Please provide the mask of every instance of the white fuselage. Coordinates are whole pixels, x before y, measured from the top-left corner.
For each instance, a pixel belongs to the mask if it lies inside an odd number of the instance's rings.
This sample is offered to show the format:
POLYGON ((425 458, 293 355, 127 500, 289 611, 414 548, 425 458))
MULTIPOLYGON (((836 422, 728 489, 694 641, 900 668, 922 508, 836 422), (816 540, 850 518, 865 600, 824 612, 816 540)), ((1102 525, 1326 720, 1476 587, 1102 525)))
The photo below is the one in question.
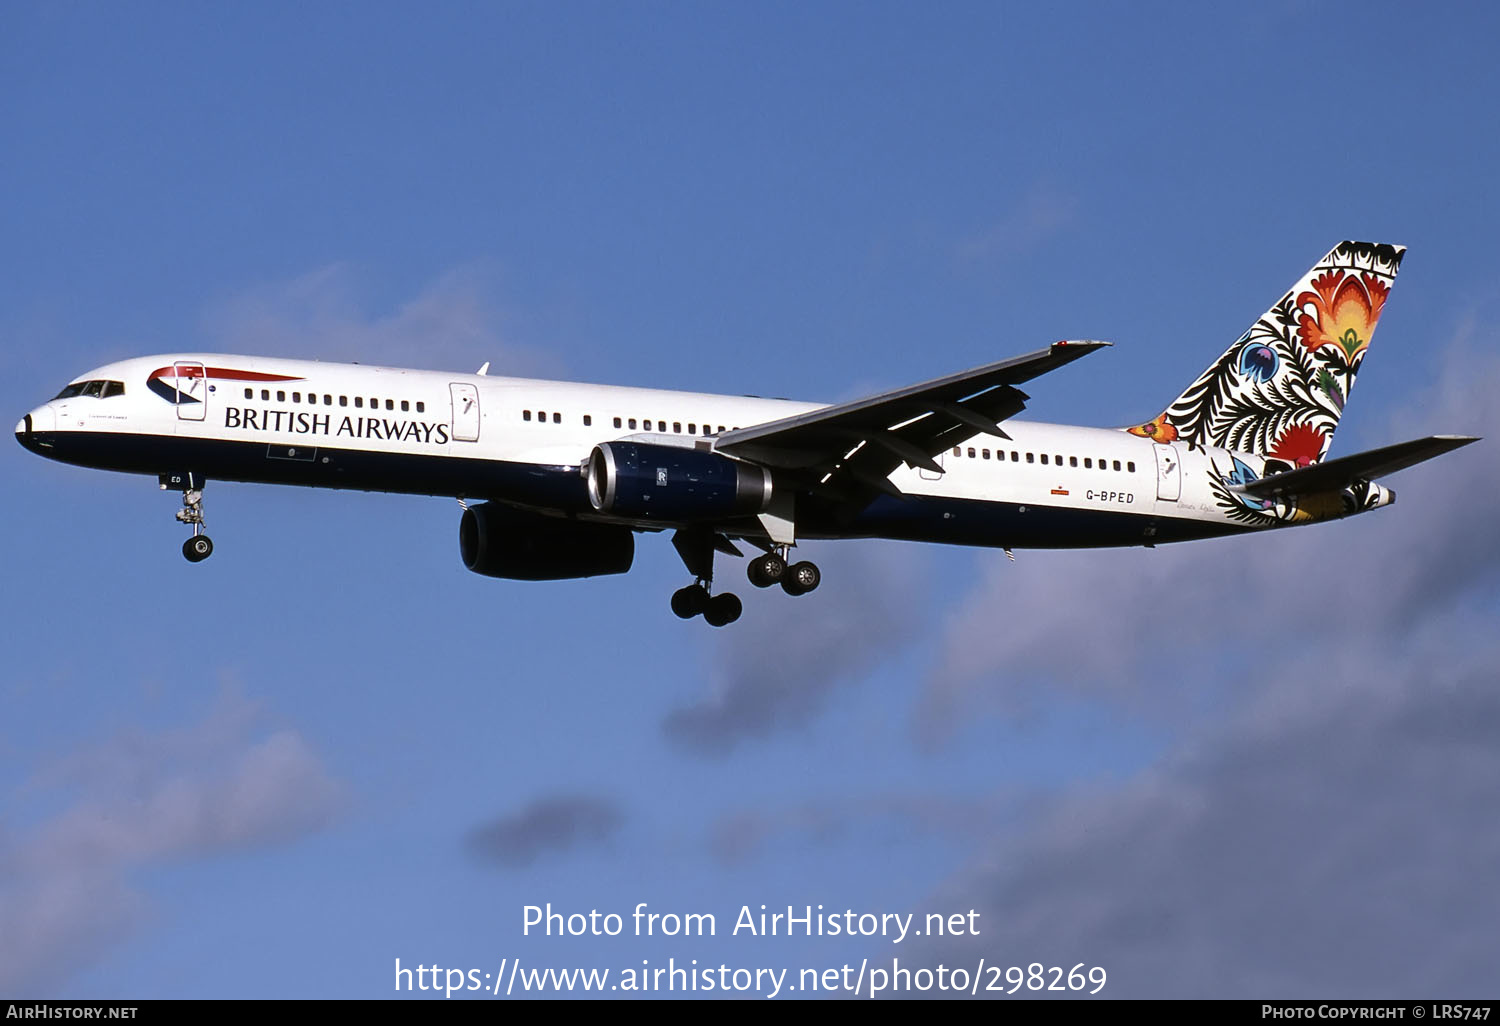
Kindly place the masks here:
MULTIPOLYGON (((77 380, 122 383, 122 395, 108 388, 44 403, 16 428, 29 448, 68 462, 148 474, 187 469, 214 478, 496 499, 546 512, 600 519, 586 504, 579 469, 598 443, 622 440, 710 449, 721 432, 821 409, 816 403, 248 356, 197 353, 146 357, 107 365, 77 380)), ((1264 458, 1159 443, 1118 430, 1008 420, 1001 426, 1009 440, 979 434, 937 456, 943 473, 903 466, 888 478, 907 499, 881 496, 863 516, 837 530, 815 522, 798 525, 802 536, 868 535, 986 545, 1055 547, 1133 544, 1221 534, 1257 525, 1226 512, 1222 492, 1211 485, 1239 461, 1260 474, 1264 458), (1004 506, 1005 514, 988 517, 981 504, 1004 506), (1091 534, 1091 524, 1111 525, 1091 534)))

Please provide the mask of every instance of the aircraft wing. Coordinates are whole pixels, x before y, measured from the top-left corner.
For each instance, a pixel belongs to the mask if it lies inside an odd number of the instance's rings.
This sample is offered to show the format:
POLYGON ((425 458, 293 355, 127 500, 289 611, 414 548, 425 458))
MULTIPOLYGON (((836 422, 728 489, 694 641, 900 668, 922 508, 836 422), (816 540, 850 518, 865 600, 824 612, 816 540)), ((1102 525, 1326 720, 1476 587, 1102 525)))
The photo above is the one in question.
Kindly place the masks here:
POLYGON ((1060 341, 1033 353, 820 410, 731 431, 720 436, 715 449, 760 464, 799 473, 808 487, 842 499, 869 498, 872 490, 901 494, 887 477, 902 464, 943 472, 934 457, 959 441, 980 433, 1009 438, 996 424, 1023 410, 1028 396, 1014 386, 1069 363, 1111 343, 1090 340, 1060 341))
POLYGON ((1272 475, 1244 485, 1232 486, 1231 490, 1264 499, 1320 493, 1339 490, 1361 480, 1373 480, 1406 468, 1479 440, 1477 437, 1442 435, 1409 441, 1272 475))

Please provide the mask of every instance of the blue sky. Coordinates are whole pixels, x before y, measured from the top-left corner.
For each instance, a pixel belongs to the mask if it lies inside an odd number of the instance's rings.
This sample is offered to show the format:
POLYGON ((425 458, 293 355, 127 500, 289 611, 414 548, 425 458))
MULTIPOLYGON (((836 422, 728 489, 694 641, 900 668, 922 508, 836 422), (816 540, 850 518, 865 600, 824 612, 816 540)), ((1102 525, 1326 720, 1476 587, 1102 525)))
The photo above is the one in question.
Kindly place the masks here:
MULTIPOLYGON (((211 484, 205 500, 217 554, 199 567, 182 561, 175 499, 150 480, 82 471, 3 448, 6 639, 0 691, 0 994, 87 996, 389 996, 401 964, 629 967, 643 959, 820 969, 866 958, 1104 965, 1113 995, 1473 995, 1490 993, 1500 840, 1492 822, 1497 793, 1495 454, 1489 441, 1396 479, 1397 505, 1343 525, 1149 551, 1000 554, 874 542, 809 544, 826 584, 799 601, 742 587, 746 617, 722 633, 672 618, 666 600, 686 576, 665 538, 643 538, 630 576, 541 585, 480 579, 461 568, 452 501, 211 484), (725 937, 741 904, 924 913, 982 909, 983 935, 940 943, 725 937), (642 900, 658 911, 715 913, 721 936, 699 940, 522 937, 523 905, 626 913, 642 900)), ((1033 384, 1029 417, 1114 426, 1152 417, 1335 241, 1358 237, 1411 247, 1337 442, 1341 453, 1435 431, 1496 435, 1500 308, 1492 9, 1265 5, 530 4, 438 5, 7 4, 0 13, 0 397, 17 418, 78 373, 120 357, 175 350, 219 350, 512 373, 831 401, 934 376, 1072 337, 1109 338, 1116 347, 1033 384)))

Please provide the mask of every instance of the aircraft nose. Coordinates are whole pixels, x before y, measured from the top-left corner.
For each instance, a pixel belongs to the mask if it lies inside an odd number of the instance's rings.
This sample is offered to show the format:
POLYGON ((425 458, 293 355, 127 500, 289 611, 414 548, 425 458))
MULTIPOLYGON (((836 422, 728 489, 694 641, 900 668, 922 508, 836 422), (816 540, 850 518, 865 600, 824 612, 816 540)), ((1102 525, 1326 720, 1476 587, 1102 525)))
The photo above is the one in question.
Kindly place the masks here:
POLYGON ((55 414, 50 406, 42 406, 25 415, 16 425, 15 431, 18 442, 25 447, 34 451, 43 440, 42 435, 55 430, 55 414))
POLYGON ((33 415, 28 413, 22 420, 17 423, 15 431, 17 440, 19 444, 31 451, 36 451, 35 446, 36 440, 33 428, 33 415))

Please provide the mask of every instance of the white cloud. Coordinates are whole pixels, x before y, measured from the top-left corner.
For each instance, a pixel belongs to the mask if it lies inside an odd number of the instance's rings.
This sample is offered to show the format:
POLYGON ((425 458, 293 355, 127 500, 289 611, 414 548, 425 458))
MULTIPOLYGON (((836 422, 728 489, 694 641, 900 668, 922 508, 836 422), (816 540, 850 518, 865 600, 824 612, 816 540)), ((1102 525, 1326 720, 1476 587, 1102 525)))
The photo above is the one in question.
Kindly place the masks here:
POLYGON ((553 360, 511 340, 502 328, 503 317, 490 298, 496 290, 490 274, 476 266, 447 271, 413 297, 382 311, 371 310, 360 298, 357 277, 346 264, 331 264, 288 281, 249 290, 209 310, 204 326, 214 346, 233 352, 470 372, 490 360, 493 373, 524 375, 555 374, 559 369, 553 360))
MULTIPOLYGON (((914 638, 926 623, 926 563, 915 548, 892 543, 846 542, 809 552, 825 573, 817 592, 794 598, 775 592, 763 602, 747 603, 744 619, 715 639, 711 692, 697 702, 669 713, 662 727, 673 743, 701 755, 722 756, 742 741, 805 725, 821 711, 830 693, 874 668, 879 662, 914 638)), ((737 562, 723 569, 743 572, 737 562)))
POLYGON ((524 868, 544 855, 560 855, 570 851, 607 843, 624 824, 624 816, 617 804, 609 799, 587 795, 556 795, 538 798, 516 812, 481 825, 471 832, 467 840, 470 850, 478 856, 508 868, 524 868))
MULTIPOLYGON (((947 658, 930 679, 923 728, 931 740, 981 709, 1006 715, 1061 690, 1167 721, 1209 691, 1219 699, 1152 768, 1119 785, 1098 781, 1057 796, 1022 829, 991 836, 971 865, 943 886, 934 904, 972 903, 990 925, 983 951, 1048 963, 1104 965, 1113 996, 1251 997, 1483 995, 1494 974, 1484 955, 1500 908, 1492 883, 1500 869, 1500 834, 1490 813, 1500 796, 1500 647, 1492 631, 1500 590, 1500 538, 1483 483, 1500 479, 1500 446, 1482 442, 1395 478, 1399 504, 1356 519, 1264 536, 1144 552, 1037 554, 995 570, 969 599, 944 651, 964 637, 970 651, 947 658)), ((1488 399, 1500 385, 1500 360, 1462 347, 1450 351, 1440 382, 1401 421, 1390 440, 1431 432, 1498 433, 1500 409, 1488 399)), ((929 948, 930 960, 952 962, 979 949, 955 942, 929 948)))
POLYGON ((288 841, 325 826, 341 804, 342 790, 301 735, 289 729, 259 730, 253 707, 227 698, 198 723, 158 732, 127 731, 83 748, 41 770, 23 789, 30 795, 61 796, 66 803, 60 812, 17 833, 0 836, 0 924, 0 991, 38 993, 56 985, 137 929, 151 913, 151 902, 129 882, 133 870, 288 841))
MULTIPOLYGON (((1500 561, 1500 534, 1491 526, 1492 502, 1477 500, 1476 483, 1500 480, 1500 444, 1481 442, 1390 479, 1400 499, 1395 506, 1349 520, 1258 535, 1143 549, 1018 553, 1015 565, 991 557, 981 586, 963 602, 941 649, 947 655, 927 681, 920 734, 933 742, 975 708, 1014 713, 1058 689, 1155 709, 1189 700, 1231 660, 1241 663, 1255 681, 1258 668, 1269 672, 1283 652, 1308 646, 1403 635, 1408 625, 1450 604, 1476 585, 1491 584, 1500 561)), ((1404 415, 1395 441, 1427 433, 1500 434, 1500 408, 1486 398, 1500 388, 1500 359, 1459 348, 1450 353, 1446 371, 1429 396, 1414 397, 1421 416, 1404 415)))
POLYGON ((1043 181, 1034 184, 1002 215, 985 231, 962 242, 957 249, 958 260, 965 265, 1015 259, 1063 232, 1076 221, 1078 208, 1077 198, 1063 192, 1051 183, 1043 181))
POLYGON ((1451 646, 1467 625, 1461 616, 1450 631, 1438 631, 1398 662, 1372 649, 1330 666, 1324 652, 1276 664, 1277 681, 1244 714, 1188 743, 1125 785, 1063 795, 1025 831, 992 838, 985 856, 944 885, 930 905, 978 908, 988 929, 983 943, 935 943, 924 955, 935 963, 988 953, 1070 966, 1081 960, 1107 969, 1113 997, 1408 996, 1421 992, 1480 997, 1492 986, 1493 970, 1487 955, 1500 900, 1491 883, 1500 869, 1500 833, 1491 814, 1500 793, 1500 753, 1490 741, 1500 726, 1500 648, 1491 642, 1455 661, 1451 646))

